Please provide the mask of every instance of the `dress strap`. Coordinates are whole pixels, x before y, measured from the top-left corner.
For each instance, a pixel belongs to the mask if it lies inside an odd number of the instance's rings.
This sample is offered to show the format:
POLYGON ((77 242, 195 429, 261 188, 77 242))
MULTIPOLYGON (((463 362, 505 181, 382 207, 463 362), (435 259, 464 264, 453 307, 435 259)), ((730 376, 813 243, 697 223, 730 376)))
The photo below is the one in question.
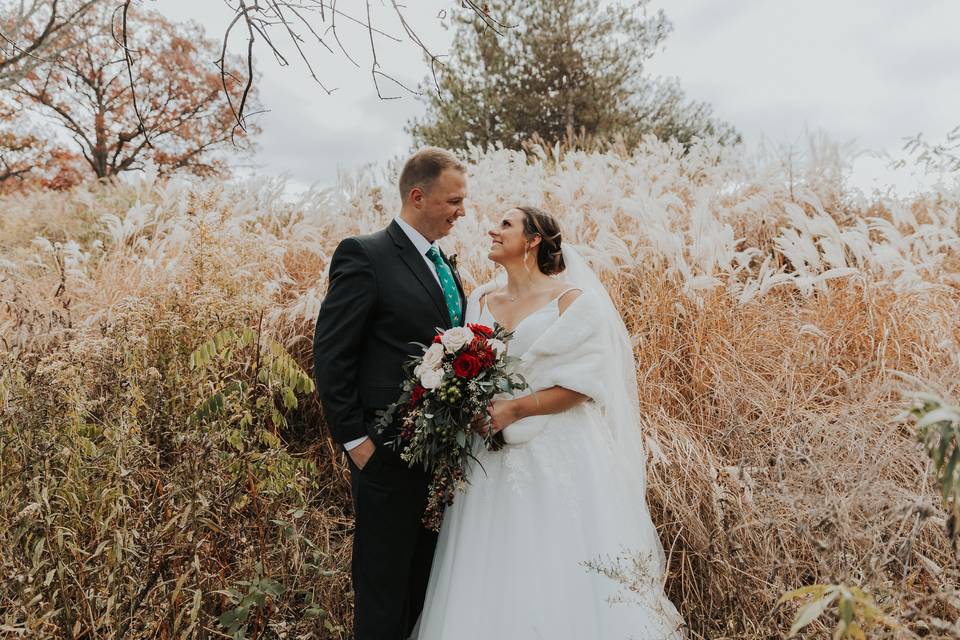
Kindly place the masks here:
POLYGON ((556 306, 558 315, 562 315, 566 308, 562 311, 560 305, 560 300, 568 293, 572 291, 582 291, 582 287, 570 287, 562 292, 555 298, 553 302, 556 306))

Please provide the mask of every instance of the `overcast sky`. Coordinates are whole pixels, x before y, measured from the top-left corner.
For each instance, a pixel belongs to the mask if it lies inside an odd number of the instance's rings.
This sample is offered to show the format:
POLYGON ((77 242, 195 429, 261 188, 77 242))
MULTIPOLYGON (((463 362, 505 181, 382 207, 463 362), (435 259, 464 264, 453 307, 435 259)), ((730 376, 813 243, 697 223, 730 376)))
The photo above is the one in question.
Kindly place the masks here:
MULTIPOLYGON (((826 131, 836 142, 853 142, 859 150, 899 154, 904 138, 920 132, 937 141, 960 122, 960 36, 960 0, 874 0, 870 3, 847 0, 652 0, 651 9, 663 8, 675 29, 648 68, 657 75, 677 76, 690 97, 711 103, 716 115, 736 125, 751 146, 763 140, 784 145, 801 140, 803 129, 826 131)), ((342 57, 315 50, 312 58, 321 81, 337 90, 329 96, 310 78, 302 63, 281 69, 263 49, 258 56, 261 100, 270 111, 258 119, 263 130, 255 160, 261 173, 289 175, 298 185, 334 183, 338 169, 352 170, 368 163, 381 163, 410 149, 411 141, 403 131, 406 121, 423 113, 423 105, 412 95, 384 81, 382 89, 399 100, 378 100, 369 72, 370 54, 365 32, 341 24, 346 47, 362 66, 356 69, 342 57)), ((232 13, 217 0, 153 0, 148 4, 175 20, 195 19, 219 40, 232 13)), ((451 49, 451 33, 442 28, 438 13, 459 6, 454 0, 417 0, 408 4, 407 14, 422 39, 439 53, 451 49)), ((392 43, 380 40, 380 59, 386 71, 413 87, 428 71, 415 45, 392 43)), ((908 177, 885 170, 886 160, 864 157, 856 163, 855 183, 863 187, 894 182, 910 185, 908 177)), ((389 11, 373 2, 375 23, 391 35, 402 36, 402 28, 389 11)), ((361 1, 341 1, 338 8, 364 10, 361 1)), ((241 46, 243 33, 236 32, 236 43, 241 46)))

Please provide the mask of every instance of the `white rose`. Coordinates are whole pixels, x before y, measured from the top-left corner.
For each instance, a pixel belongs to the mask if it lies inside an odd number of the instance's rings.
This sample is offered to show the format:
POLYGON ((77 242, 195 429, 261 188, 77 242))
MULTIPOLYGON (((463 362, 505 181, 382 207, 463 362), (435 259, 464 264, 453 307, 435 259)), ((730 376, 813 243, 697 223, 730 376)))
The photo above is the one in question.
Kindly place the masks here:
POLYGON ((495 353, 498 358, 506 351, 506 345, 501 341, 497 339, 488 339, 488 343, 495 353))
POLYGON ((430 390, 435 389, 439 386, 442 381, 444 373, 442 369, 430 369, 425 371, 421 372, 420 378, 420 382, 423 387, 430 390))
POLYGON ((448 352, 452 354, 455 353, 465 345, 471 342, 474 337, 473 331, 466 327, 454 327, 444 332, 441 337, 441 342, 448 352))
POLYGON ((434 343, 424 353, 421 363, 423 370, 431 370, 440 367, 442 363, 444 352, 444 348, 442 344, 434 343))

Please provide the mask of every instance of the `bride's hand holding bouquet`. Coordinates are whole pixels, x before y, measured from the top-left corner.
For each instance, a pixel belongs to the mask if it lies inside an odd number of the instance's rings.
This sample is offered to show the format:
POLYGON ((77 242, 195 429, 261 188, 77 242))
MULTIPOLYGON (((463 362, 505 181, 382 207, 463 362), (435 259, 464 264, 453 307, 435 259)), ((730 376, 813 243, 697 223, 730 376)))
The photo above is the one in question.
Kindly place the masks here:
POLYGON ((421 464, 432 475, 424 524, 435 531, 439 530, 444 509, 453 503, 455 492, 465 486, 467 465, 473 457, 478 437, 489 450, 502 447, 502 435, 486 427, 488 407, 498 394, 510 394, 527 388, 523 377, 511 370, 512 359, 506 353, 506 342, 511 336, 500 327, 493 329, 479 323, 439 332, 430 346, 423 345, 423 354, 412 359, 407 363, 408 376, 403 384, 401 397, 381 414, 379 425, 381 433, 392 424, 398 425, 398 435, 388 444, 400 452, 401 459, 411 466, 421 464))

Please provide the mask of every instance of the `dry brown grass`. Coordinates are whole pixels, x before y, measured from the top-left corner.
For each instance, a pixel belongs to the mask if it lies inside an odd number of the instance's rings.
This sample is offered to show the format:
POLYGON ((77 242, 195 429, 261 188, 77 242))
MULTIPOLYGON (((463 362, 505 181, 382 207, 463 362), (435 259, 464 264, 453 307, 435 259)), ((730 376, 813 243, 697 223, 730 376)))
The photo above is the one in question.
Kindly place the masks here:
MULTIPOLYGON (((911 633, 948 638, 960 611, 960 567, 944 533, 943 512, 929 477, 929 464, 911 428, 894 420, 905 404, 900 391, 924 382, 944 395, 960 395, 960 193, 946 191, 909 201, 873 200, 845 191, 827 149, 807 170, 786 175, 782 166, 705 145, 685 155, 670 145, 650 143, 632 155, 552 151, 535 160, 505 151, 471 156, 472 211, 448 242, 471 286, 491 277, 482 231, 512 203, 543 204, 561 219, 567 239, 591 251, 636 341, 639 385, 650 446, 649 501, 671 562, 667 588, 697 638, 784 637, 795 607, 775 605, 786 590, 818 582, 861 585, 911 633)), ((312 323, 323 295, 328 258, 340 237, 382 227, 398 206, 392 191, 361 175, 333 189, 284 203, 274 183, 235 185, 146 181, 59 194, 31 194, 2 210, 0 337, 6 350, 0 382, 0 540, 5 581, 0 589, 0 625, 41 635, 168 637, 225 631, 216 618, 232 607, 228 593, 259 573, 284 587, 255 611, 246 635, 271 632, 338 638, 350 623, 348 571, 351 518, 346 471, 323 433, 315 400, 307 399, 280 430, 266 420, 241 429, 242 452, 235 447, 237 423, 225 418, 200 427, 187 417, 210 392, 210 377, 188 367, 189 352, 224 326, 251 326, 281 341, 304 367, 310 366, 312 323), (60 246, 30 242, 44 228, 62 233, 60 246), (326 609, 326 619, 306 617, 312 605, 326 609), (264 430, 281 435, 283 446, 272 445, 264 430)))
POLYGON ((651 287, 657 276, 647 273, 635 286, 644 288, 643 304, 625 305, 628 321, 643 338, 638 347, 641 397, 650 416, 649 429, 662 452, 650 469, 650 500, 665 546, 673 548, 670 593, 684 608, 693 629, 704 637, 770 637, 788 629, 792 610, 775 610, 771 604, 787 589, 813 583, 861 584, 878 596, 885 607, 904 619, 935 617, 952 620, 957 616, 957 563, 944 534, 938 495, 930 487, 928 464, 912 432, 894 420, 903 407, 899 371, 929 376, 956 393, 958 381, 956 365, 937 343, 950 328, 930 322, 931 309, 957 309, 957 298, 942 294, 925 301, 873 288, 833 286, 799 308, 793 295, 766 296, 762 304, 737 305, 721 294, 705 300, 704 305, 678 304, 675 286, 651 287))

